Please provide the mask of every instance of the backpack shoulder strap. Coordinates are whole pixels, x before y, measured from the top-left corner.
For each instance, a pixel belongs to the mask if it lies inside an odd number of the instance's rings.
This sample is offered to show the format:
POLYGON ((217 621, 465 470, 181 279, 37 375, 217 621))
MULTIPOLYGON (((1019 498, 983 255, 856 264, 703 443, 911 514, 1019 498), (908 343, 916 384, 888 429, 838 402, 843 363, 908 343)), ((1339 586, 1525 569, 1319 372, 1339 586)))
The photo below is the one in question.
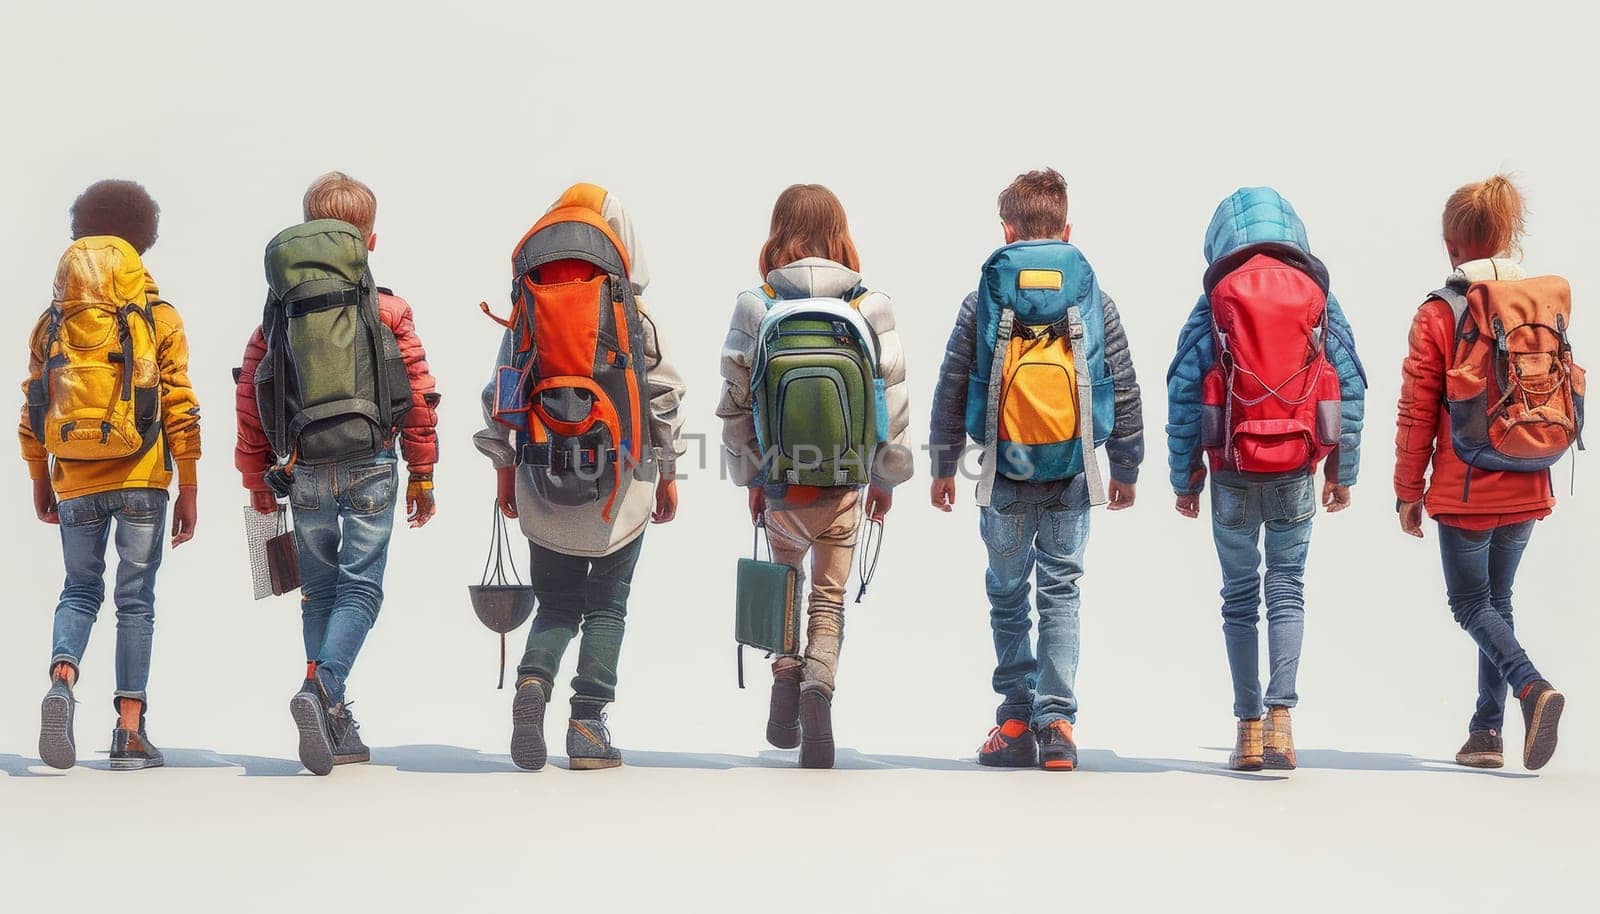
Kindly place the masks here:
POLYGON ((1458 329, 1468 309, 1468 298, 1463 290, 1453 285, 1447 285, 1430 293, 1428 298, 1441 300, 1451 308, 1458 329))

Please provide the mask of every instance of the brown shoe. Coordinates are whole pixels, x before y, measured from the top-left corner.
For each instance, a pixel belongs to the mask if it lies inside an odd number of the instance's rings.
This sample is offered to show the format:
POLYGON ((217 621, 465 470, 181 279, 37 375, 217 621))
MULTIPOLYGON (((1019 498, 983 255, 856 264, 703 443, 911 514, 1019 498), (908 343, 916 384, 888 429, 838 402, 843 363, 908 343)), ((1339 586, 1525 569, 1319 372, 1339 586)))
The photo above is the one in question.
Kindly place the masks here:
POLYGON ((1504 766, 1503 740, 1498 731, 1490 729, 1479 731, 1471 731, 1467 740, 1455 756, 1456 763, 1463 766, 1479 768, 1498 769, 1504 766))
POLYGON ((1263 763, 1262 767, 1274 770, 1291 770, 1296 768, 1296 757, 1294 748, 1290 710, 1283 706, 1274 706, 1268 709, 1268 715, 1264 718, 1262 731, 1263 763))
POLYGON ((1248 771, 1260 770, 1263 766, 1263 749, 1262 720, 1257 719, 1242 719, 1237 722, 1237 732, 1235 748, 1229 759, 1229 767, 1235 770, 1248 771))
POLYGON ((800 690, 802 670, 799 666, 774 672, 766 737, 770 744, 781 749, 792 749, 799 746, 801 738, 799 716, 800 690))

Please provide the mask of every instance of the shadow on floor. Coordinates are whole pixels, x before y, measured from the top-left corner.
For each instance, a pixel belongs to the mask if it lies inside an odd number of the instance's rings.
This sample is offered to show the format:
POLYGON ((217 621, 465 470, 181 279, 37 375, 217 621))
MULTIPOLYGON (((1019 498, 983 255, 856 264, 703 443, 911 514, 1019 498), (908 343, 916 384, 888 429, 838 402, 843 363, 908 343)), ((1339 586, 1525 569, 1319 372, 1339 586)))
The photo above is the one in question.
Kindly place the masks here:
MULTIPOLYGON (((632 767, 716 770, 744 768, 795 769, 798 763, 796 751, 765 750, 754 756, 624 750, 624 762, 632 767)), ((1084 771, 1119 773, 1149 773, 1180 772, 1252 780, 1282 780, 1283 775, 1234 772, 1213 764, 1189 760, 1123 757, 1109 750, 1085 750, 1080 752, 1081 767, 1084 771)), ((974 759, 934 758, 918 756, 867 754, 846 747, 837 750, 835 768, 842 770, 913 770, 975 772, 993 775, 1032 769, 996 769, 979 766, 974 759)))
POLYGON ((23 778, 44 778, 59 777, 62 773, 48 769, 39 758, 27 758, 17 755, 0 753, 0 773, 10 777, 23 778), (44 771, 34 771, 35 767, 44 768, 44 771))
POLYGON ((416 744, 390 747, 380 747, 372 749, 372 764, 393 768, 399 772, 454 774, 481 774, 514 772, 518 771, 508 755, 484 753, 478 750, 455 746, 435 744, 416 744))
MULTIPOLYGON (((1413 772, 1488 776, 1513 779, 1536 778, 1535 773, 1473 768, 1457 765, 1453 760, 1427 759, 1399 753, 1360 752, 1329 749, 1297 749, 1298 768, 1352 771, 1413 772)), ((1212 751, 1229 752, 1230 748, 1202 747, 1212 751)))

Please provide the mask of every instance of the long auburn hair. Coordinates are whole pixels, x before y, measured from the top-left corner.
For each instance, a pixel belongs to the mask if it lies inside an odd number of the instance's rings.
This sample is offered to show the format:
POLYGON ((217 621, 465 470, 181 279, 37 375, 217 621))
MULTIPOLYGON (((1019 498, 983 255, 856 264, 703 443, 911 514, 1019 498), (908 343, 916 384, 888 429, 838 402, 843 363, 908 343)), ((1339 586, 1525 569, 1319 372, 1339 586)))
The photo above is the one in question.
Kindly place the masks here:
POLYGON ((860 268, 859 256, 849 232, 847 218, 842 204, 832 191, 820 184, 795 184, 785 189, 776 200, 772 212, 769 237, 760 252, 759 267, 763 277, 774 270, 806 257, 823 257, 858 272, 860 268))

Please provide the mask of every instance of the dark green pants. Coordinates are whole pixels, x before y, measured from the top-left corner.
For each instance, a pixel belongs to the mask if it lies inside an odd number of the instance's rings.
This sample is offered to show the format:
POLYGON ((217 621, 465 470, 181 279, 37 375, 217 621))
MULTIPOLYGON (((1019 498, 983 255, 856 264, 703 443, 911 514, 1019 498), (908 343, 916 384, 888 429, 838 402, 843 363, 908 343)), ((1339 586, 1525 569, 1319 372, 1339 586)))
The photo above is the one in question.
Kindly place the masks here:
POLYGON ((572 718, 593 720, 615 696, 619 658, 631 581, 643 541, 642 535, 609 556, 594 558, 567 555, 531 543, 531 583, 539 600, 523 657, 518 667, 519 679, 533 675, 545 683, 547 694, 570 642, 581 634, 576 673, 573 679, 572 718))

